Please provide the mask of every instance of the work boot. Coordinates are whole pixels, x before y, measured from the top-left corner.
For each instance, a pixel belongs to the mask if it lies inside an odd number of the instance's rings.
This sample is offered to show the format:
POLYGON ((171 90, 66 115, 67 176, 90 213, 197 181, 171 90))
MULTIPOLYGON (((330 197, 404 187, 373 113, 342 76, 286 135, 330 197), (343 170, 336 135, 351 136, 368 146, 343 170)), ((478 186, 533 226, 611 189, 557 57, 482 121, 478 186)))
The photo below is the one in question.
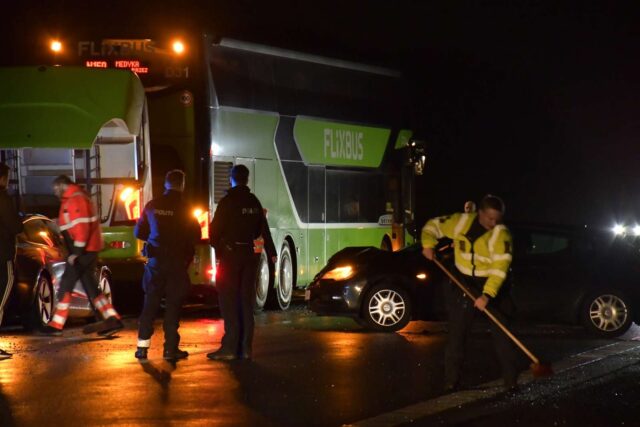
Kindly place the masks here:
POLYGON ((137 347, 137 349, 135 353, 135 357, 138 359, 142 360, 146 360, 147 358, 148 348, 146 347, 137 347))
POLYGON ((39 335, 46 336, 55 336, 57 337, 62 336, 62 330, 48 325, 45 326, 37 330, 37 334, 39 335))
POLYGON ((111 316, 104 321, 104 328, 97 332, 98 335, 103 336, 109 336, 120 330, 124 328, 123 322, 115 316, 111 316))
POLYGON ((176 350, 164 350, 163 355, 163 359, 168 360, 178 360, 185 359, 188 357, 189 353, 186 351, 178 349, 174 349, 176 350))
POLYGON ((210 353, 207 354, 207 358, 211 360, 233 360, 237 358, 234 354, 228 352, 228 351, 221 349, 217 350, 217 351, 210 353))
POLYGON ((4 360, 12 357, 12 354, 4 350, 1 350, 0 348, 0 360, 4 360))

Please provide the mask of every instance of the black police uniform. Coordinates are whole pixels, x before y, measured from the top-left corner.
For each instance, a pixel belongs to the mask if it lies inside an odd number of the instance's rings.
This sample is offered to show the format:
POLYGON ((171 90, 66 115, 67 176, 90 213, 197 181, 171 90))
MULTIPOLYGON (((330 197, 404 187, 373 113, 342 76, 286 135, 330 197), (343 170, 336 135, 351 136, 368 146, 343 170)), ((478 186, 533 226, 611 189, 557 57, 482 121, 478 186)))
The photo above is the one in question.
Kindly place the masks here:
POLYGON ((189 283, 187 269, 193 258, 196 244, 200 238, 200 230, 198 222, 191 212, 179 191, 167 190, 162 196, 154 199, 147 204, 135 227, 134 233, 138 239, 146 241, 145 254, 148 258, 143 278, 143 288, 145 293, 144 306, 139 320, 138 347, 148 348, 153 331, 153 321, 164 296, 166 306, 163 326, 165 338, 164 346, 165 356, 170 356, 177 351, 180 339, 178 331, 181 307, 187 292, 189 283))
POLYGON ((14 262, 16 247, 15 242, 16 235, 22 231, 23 225, 13 202, 6 189, 2 188, 0 191, 0 324, 2 321, 3 313, 3 309, 8 299, 14 280, 14 262))
POLYGON ((251 358, 254 321, 255 286, 260 255, 254 251, 254 240, 261 236, 264 240, 265 248, 268 258, 271 259, 276 256, 276 251, 262 206, 256 196, 252 194, 246 185, 236 185, 220 201, 210 227, 210 240, 219 261, 216 284, 220 305, 225 327, 225 332, 220 350, 216 354, 220 356, 251 358))

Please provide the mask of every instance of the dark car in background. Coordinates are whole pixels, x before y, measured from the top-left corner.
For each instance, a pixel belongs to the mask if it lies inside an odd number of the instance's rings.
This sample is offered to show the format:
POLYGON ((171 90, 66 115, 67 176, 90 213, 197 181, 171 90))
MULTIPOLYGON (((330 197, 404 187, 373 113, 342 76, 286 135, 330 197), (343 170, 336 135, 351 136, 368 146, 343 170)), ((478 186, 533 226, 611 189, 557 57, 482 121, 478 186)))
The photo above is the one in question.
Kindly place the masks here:
MULTIPOLYGON (((640 318, 640 252, 622 239, 617 239, 609 233, 559 226, 510 224, 514 242, 514 259, 507 279, 518 319, 576 324, 581 324, 592 334, 608 337, 616 337, 627 331, 632 322, 640 318)), ((371 329, 383 331, 396 331, 404 327, 410 320, 446 320, 446 305, 444 299, 444 286, 453 286, 433 263, 423 258, 419 244, 395 252, 389 252, 370 247, 346 248, 333 256, 307 289, 305 297, 311 310, 321 315, 349 316, 371 329)))
MULTIPOLYGON (((67 254, 62 238, 54 221, 42 215, 28 215, 23 219, 24 229, 17 237, 15 280, 7 305, 5 317, 9 320, 20 320, 27 329, 36 329, 45 325, 50 319, 57 300, 57 291, 66 263, 67 254)), ((72 298, 69 314, 70 318, 79 317, 92 319, 94 315, 91 305, 80 282, 78 282, 72 293, 72 298)), ((112 296, 111 273, 106 266, 98 266, 96 273, 100 288, 111 302, 112 296)))

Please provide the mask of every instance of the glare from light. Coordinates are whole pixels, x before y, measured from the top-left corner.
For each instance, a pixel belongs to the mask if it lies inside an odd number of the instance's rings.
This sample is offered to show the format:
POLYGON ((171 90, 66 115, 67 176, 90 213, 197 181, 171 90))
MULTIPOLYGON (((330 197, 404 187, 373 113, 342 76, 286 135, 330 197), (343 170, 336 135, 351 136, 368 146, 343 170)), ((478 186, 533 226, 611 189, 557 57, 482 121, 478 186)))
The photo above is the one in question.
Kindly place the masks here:
POLYGON ((211 148, 211 155, 216 156, 220 155, 221 153, 221 148, 218 144, 214 143, 212 143, 211 148))
POLYGON ((58 53, 62 51, 62 44, 61 42, 57 40, 53 40, 52 42, 51 40, 50 48, 53 52, 58 53))
POLYGON ((172 47, 173 51, 177 54, 181 54, 184 52, 185 48, 185 45, 180 41, 178 40, 173 42, 172 47))
POLYGON ((196 208, 198 209, 194 209, 193 213, 194 217, 198 218, 202 215, 203 211, 202 209, 196 208))
POLYGON ((123 189, 120 195, 120 197, 121 201, 125 202, 132 194, 134 190, 134 189, 130 187, 127 187, 123 189))
POLYGON ((616 224, 612 229, 614 234, 617 235, 622 235, 624 234, 626 230, 624 226, 619 224, 616 224))
POLYGON ((633 229, 633 232, 635 236, 640 236, 640 225, 635 225, 633 229))
POLYGON ((420 280, 425 280, 427 277, 428 276, 424 273, 420 273, 416 275, 416 278, 420 280))

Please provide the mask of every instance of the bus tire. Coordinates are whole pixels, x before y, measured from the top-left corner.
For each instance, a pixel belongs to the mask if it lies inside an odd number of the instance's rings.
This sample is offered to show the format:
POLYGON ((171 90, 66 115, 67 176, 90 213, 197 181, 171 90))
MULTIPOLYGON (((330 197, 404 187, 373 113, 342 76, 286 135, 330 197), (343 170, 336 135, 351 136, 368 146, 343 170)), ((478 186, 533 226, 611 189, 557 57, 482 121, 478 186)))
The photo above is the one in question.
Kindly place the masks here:
POLYGON ((262 251, 258 265, 256 280, 256 299, 254 309, 255 312, 261 312, 267 303, 269 293, 273 292, 273 273, 265 251, 262 251))
POLYGON ((293 269, 293 259, 289 243, 286 239, 281 249, 279 258, 278 259, 278 278, 277 285, 273 287, 271 294, 270 292, 269 306, 281 310, 287 310, 290 305, 295 284, 295 272, 293 269))

